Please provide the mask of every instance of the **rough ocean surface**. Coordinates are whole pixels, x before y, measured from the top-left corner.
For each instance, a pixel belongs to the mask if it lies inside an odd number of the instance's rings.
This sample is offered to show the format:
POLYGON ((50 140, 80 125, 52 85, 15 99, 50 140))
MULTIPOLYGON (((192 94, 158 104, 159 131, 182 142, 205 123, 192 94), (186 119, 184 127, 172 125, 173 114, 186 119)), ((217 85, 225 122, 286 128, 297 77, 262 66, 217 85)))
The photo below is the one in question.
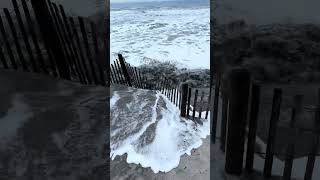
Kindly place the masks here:
POLYGON ((91 86, 86 86, 37 74, 0 70, 0 97, 1 101, 0 108, 0 179, 7 180, 13 179, 22 180, 26 179, 41 180, 76 180, 83 179, 100 180, 105 178, 108 174, 109 168, 105 157, 108 152, 108 144, 106 134, 106 125, 107 113, 106 109, 107 93, 107 89, 103 87, 91 86))
POLYGON ((111 98, 110 102, 111 114, 111 129, 110 134, 111 138, 110 143, 111 151, 110 156, 113 160, 118 156, 127 155, 127 162, 141 165, 146 168, 150 167, 154 173, 163 172, 167 172, 179 166, 180 157, 186 154, 191 155, 192 149, 200 147, 203 143, 203 139, 209 135, 209 120, 202 120, 202 125, 193 122, 180 117, 179 109, 173 104, 163 95, 154 91, 137 89, 120 86, 111 88, 111 98))
POLYGON ((180 67, 193 68, 204 68, 208 69, 210 65, 210 10, 209 6, 202 6, 182 7, 176 6, 172 7, 163 5, 159 7, 145 8, 141 7, 137 8, 126 7, 118 8, 111 8, 110 14, 110 18, 111 37, 110 41, 111 45, 111 61, 115 60, 115 54, 122 53, 129 63, 136 66, 146 63, 150 60, 155 59, 162 61, 172 61, 180 64, 180 67))

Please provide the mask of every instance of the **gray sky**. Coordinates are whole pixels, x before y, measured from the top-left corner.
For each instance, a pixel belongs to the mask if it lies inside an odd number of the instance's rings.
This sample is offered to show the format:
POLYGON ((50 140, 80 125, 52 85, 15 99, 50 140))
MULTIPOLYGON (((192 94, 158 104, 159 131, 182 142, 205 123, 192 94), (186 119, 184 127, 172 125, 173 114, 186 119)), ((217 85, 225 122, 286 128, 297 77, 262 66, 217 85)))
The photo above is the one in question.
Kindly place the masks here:
POLYGON ((151 2, 158 1, 156 2, 163 1, 170 1, 168 0, 110 0, 111 3, 116 3, 131 2, 151 2))

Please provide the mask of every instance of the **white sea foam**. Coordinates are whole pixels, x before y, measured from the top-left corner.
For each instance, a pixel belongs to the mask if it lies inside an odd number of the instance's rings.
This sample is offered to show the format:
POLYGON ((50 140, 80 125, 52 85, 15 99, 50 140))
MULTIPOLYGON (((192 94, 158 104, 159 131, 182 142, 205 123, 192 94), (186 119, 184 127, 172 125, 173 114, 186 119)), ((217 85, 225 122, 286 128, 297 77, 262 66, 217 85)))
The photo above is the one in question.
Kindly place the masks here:
POLYGON ((210 129, 209 120, 203 120, 203 125, 197 125, 192 121, 181 118, 180 115, 179 109, 167 99, 164 95, 157 93, 156 95, 157 99, 152 109, 152 118, 136 133, 126 138, 120 145, 114 146, 111 145, 111 158, 114 159, 117 155, 121 156, 127 153, 127 162, 132 163, 139 164, 143 167, 150 167, 155 173, 162 172, 167 172, 178 166, 180 161, 180 157, 185 154, 191 155, 192 149, 200 147, 202 143, 202 139, 209 135, 210 129), (161 120, 158 119, 157 125, 155 129, 155 136, 152 142, 144 146, 137 151, 135 147, 134 147, 141 135, 146 131, 149 126, 157 121, 157 109, 159 98, 163 98, 167 108, 161 108, 161 120))
POLYGON ((116 53, 122 53, 128 62, 134 66, 141 65, 147 58, 163 61, 172 61, 178 63, 179 67, 194 68, 204 68, 208 69, 210 65, 210 7, 202 7, 200 8, 154 8, 150 9, 146 8, 115 10, 111 10, 110 14, 111 28, 111 57, 110 62, 114 61, 116 53))

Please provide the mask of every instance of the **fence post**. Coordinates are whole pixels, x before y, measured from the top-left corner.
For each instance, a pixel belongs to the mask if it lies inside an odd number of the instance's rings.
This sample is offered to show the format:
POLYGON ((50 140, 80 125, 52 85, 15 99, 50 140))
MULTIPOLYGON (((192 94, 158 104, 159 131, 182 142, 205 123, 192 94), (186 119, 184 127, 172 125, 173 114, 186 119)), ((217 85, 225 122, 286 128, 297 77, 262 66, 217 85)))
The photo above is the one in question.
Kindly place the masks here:
POLYGON ((121 54, 118 54, 118 56, 122 70, 124 74, 126 80, 129 86, 132 87, 131 79, 130 78, 124 62, 124 59, 121 54))
POLYGON ((205 119, 207 119, 208 118, 209 110, 211 103, 211 98, 212 84, 212 79, 210 82, 209 92, 208 103, 206 110, 205 119))
POLYGON ((28 6, 27 5, 26 0, 21 0, 22 5, 29 29, 30 34, 31 32, 31 36, 35 49, 36 49, 37 57, 40 63, 40 65, 42 69, 45 74, 49 74, 48 70, 46 68, 43 56, 38 42, 37 39, 33 25, 31 17, 28 6))
POLYGON ((0 30, 2 35, 2 39, 4 42, 7 50, 7 54, 8 53, 11 65, 15 70, 18 68, 16 63, 15 60, 12 49, 11 50, 10 42, 9 42, 7 34, 4 27, 3 21, 0 15, 0 30))
POLYGON ((4 13, 7 19, 11 32, 14 42, 17 52, 19 59, 23 68, 23 70, 28 71, 29 71, 29 68, 27 67, 27 63, 24 56, 22 52, 21 46, 20 44, 18 35, 14 25, 14 23, 12 19, 11 15, 8 9, 6 8, 4 8, 4 13))
POLYGON ((82 36, 83 38, 84 46, 86 50, 87 58, 89 62, 89 64, 91 68, 91 73, 95 84, 97 85, 99 84, 96 74, 96 69, 93 63, 92 55, 89 45, 89 43, 88 39, 87 32, 85 25, 84 20, 82 17, 78 17, 79 22, 82 36))
POLYGON ((277 125, 277 123, 279 119, 281 102, 282 90, 279 88, 275 88, 274 91, 272 108, 271 115, 269 130, 267 143, 265 161, 264 167, 264 171, 263 173, 265 177, 270 177, 271 175, 273 160, 273 155, 274 155, 273 151, 277 125))
POLYGON ((186 117, 186 109, 187 109, 186 107, 187 103, 188 89, 188 85, 189 84, 185 83, 183 84, 182 85, 182 92, 181 107, 181 117, 186 117))
POLYGON ((197 101, 198 89, 196 89, 195 94, 194 100, 193 113, 192 118, 194 121, 195 117, 196 107, 197 101))
POLYGON ((187 115, 188 117, 190 112, 191 98, 191 88, 189 88, 188 91, 188 97, 187 110, 187 115))
POLYGON ((76 25, 72 17, 69 17, 70 25, 71 26, 71 30, 73 33, 72 39, 70 40, 74 43, 76 50, 75 48, 75 52, 79 51, 79 64, 81 68, 81 64, 82 65, 84 72, 84 81, 89 84, 91 84, 92 83, 90 75, 88 70, 87 65, 85 61, 84 55, 81 44, 80 39, 80 37, 77 30, 76 25))
POLYGON ((220 77, 216 77, 216 79, 214 95, 213 112, 211 117, 210 117, 212 120, 212 128, 211 133, 212 131, 211 139, 214 144, 215 144, 216 136, 216 129, 218 114, 219 99, 219 95, 220 89, 219 91, 220 85, 220 77))
POLYGON ((245 167, 247 172, 252 172, 254 159, 254 154, 256 138, 257 126, 258 117, 260 100, 260 87, 258 84, 254 83, 253 82, 251 89, 251 94, 250 113, 248 139, 247 146, 246 163, 245 167))
POLYGON ((40 30, 44 39, 44 44, 45 42, 46 46, 50 48, 51 53, 53 56, 56 62, 58 69, 60 77, 61 77, 65 79, 70 80, 70 73, 67 65, 67 61, 62 49, 58 34, 56 32, 45 0, 31 0, 32 8, 33 6, 35 16, 37 21, 39 25, 40 30))
POLYGON ((201 119, 202 113, 203 108, 202 110, 203 104, 204 92, 203 90, 201 96, 200 100, 200 104, 199 115, 199 119, 201 119))
POLYGON ((319 141, 319 134, 318 136, 317 134, 316 141, 313 145, 311 150, 309 154, 308 153, 308 158, 306 168, 304 179, 305 180, 312 180, 313 171, 316 158, 316 154, 318 153, 319 141))
POLYGON ((18 24, 20 28, 20 33, 21 31, 23 39, 27 52, 27 53, 29 57, 30 62, 32 66, 33 71, 35 72, 39 72, 39 70, 35 61, 35 59, 32 52, 31 45, 30 45, 28 36, 25 28, 23 22, 19 8, 16 0, 12 0, 12 2, 16 16, 17 20, 18 20, 18 24))
POLYGON ((283 175, 283 179, 288 180, 292 179, 291 178, 293 164, 294 154, 294 144, 289 144, 287 147, 286 152, 285 163, 283 175))
POLYGON ((95 24, 92 22, 90 22, 92 36, 92 40, 95 54, 95 61, 98 67, 99 74, 100 78, 100 83, 102 86, 106 86, 106 82, 104 72, 102 68, 103 68, 103 66, 101 62, 103 59, 100 58, 99 54, 99 50, 97 38, 96 28, 96 24, 95 24))
POLYGON ((0 59, 2 63, 4 68, 7 69, 9 68, 5 57, 1 46, 0 49, 0 59))
POLYGON ((245 140, 245 132, 247 115, 248 105, 249 92, 250 88, 250 73, 245 69, 235 69, 231 71, 229 76, 230 88, 229 90, 230 94, 228 119, 228 123, 226 151, 226 156, 225 171, 230 174, 239 175, 242 173, 243 164, 243 160, 245 140))
MULTIPOLYGON (((304 180, 311 180, 312 178, 314 166, 316 158, 316 154, 318 153, 319 143, 319 134, 317 134, 315 140, 316 140, 312 147, 312 148, 308 156, 307 164, 305 173, 304 180)), ((316 109, 315 114, 315 121, 316 129, 318 130, 319 127, 316 125, 319 125, 320 117, 320 89, 318 89, 317 98, 318 100, 316 109)))

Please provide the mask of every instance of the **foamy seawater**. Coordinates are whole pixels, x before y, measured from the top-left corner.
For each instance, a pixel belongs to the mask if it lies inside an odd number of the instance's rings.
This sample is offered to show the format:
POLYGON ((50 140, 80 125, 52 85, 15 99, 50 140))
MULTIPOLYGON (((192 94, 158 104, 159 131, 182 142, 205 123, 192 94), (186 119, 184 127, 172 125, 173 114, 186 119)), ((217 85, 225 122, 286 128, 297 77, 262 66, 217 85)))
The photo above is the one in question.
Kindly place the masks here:
POLYGON ((127 163, 139 164, 145 168, 150 168, 154 173, 163 172, 168 172, 179 166, 181 156, 185 154, 191 155, 192 149, 197 149, 202 145, 203 141, 210 133, 210 123, 208 119, 201 119, 202 124, 197 124, 189 119, 181 118, 179 109, 168 99, 163 94, 151 91, 134 89, 121 89, 113 91, 110 106, 111 110, 110 147, 111 148, 110 157, 113 161, 118 156, 127 155, 127 163))
POLYGON ((161 61, 173 61, 181 65, 178 67, 195 68, 209 68, 210 64, 210 10, 209 6, 175 7, 168 7, 163 6, 155 8, 123 8, 111 9, 110 15, 111 31, 111 62, 114 60, 117 53, 122 53, 126 59, 126 61, 135 66, 140 65, 148 59, 155 59, 161 61))

